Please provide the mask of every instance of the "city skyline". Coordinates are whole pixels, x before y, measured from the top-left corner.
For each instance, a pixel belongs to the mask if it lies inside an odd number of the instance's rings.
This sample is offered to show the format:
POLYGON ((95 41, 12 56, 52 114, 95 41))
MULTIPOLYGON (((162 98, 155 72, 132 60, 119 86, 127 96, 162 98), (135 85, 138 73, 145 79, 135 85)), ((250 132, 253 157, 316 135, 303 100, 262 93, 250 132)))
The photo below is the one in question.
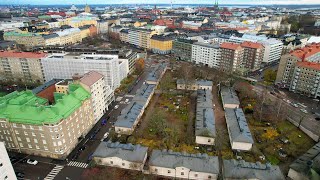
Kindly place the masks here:
MULTIPOLYGON (((115 2, 114 1, 110 1, 90 0, 73 0, 66 2, 63 0, 49 1, 51 0, 31 0, 27 2, 27 3, 21 0, 2 0, 0 3, 2 5, 19 4, 42 5, 52 5, 65 4, 69 5, 73 4, 77 5, 86 4, 93 4, 91 5, 98 4, 170 4, 171 2, 174 4, 213 4, 216 2, 213 0, 201 0, 194 2, 196 1, 188 0, 163 0, 159 1, 153 0, 119 0, 115 2)), ((271 4, 283 5, 304 4, 304 5, 315 4, 320 4, 318 0, 306 0, 302 1, 298 0, 282 0, 278 1, 274 0, 262 0, 258 1, 250 0, 219 0, 219 4, 224 5, 232 4, 247 5, 273 5, 271 4)))

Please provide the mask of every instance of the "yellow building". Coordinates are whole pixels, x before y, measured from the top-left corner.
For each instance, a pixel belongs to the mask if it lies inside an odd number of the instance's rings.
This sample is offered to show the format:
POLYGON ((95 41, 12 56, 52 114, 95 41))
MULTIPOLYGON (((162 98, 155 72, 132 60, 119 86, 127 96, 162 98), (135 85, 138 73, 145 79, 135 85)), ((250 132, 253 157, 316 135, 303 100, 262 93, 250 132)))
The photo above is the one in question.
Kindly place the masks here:
POLYGON ((147 25, 147 22, 141 22, 137 21, 132 25, 137 28, 138 27, 144 26, 147 25))
POLYGON ((174 38, 175 40, 175 35, 153 35, 150 40, 150 47, 153 52, 159 54, 170 54, 172 50, 172 45, 174 38))
POLYGON ((41 34, 36 33, 32 33, 20 31, 11 31, 9 32, 5 32, 3 36, 5 41, 14 41, 18 44, 26 46, 28 48, 34 47, 37 46, 43 46, 45 45, 45 41, 41 34))
POLYGON ((90 36, 90 30, 88 26, 81 26, 83 27, 79 27, 81 36, 82 40, 83 39, 90 36))
POLYGON ((72 27, 80 27, 86 25, 92 25, 97 26, 98 22, 97 24, 97 19, 95 17, 83 16, 79 16, 75 17, 67 18, 62 24, 68 25, 72 27))

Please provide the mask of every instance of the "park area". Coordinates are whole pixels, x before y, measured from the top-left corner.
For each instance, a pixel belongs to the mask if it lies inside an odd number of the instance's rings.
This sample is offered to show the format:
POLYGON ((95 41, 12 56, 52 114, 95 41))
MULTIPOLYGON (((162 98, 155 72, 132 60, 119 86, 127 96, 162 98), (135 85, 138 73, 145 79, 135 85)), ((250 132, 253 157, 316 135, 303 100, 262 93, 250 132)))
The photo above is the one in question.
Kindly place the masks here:
POLYGON ((278 102, 274 102, 269 99, 267 94, 262 93, 262 95, 258 96, 251 90, 249 85, 245 82, 236 84, 236 89, 238 93, 242 108, 243 108, 255 143, 251 152, 243 152, 235 154, 245 160, 253 162, 260 161, 267 161, 275 165, 279 165, 283 172, 287 172, 291 163, 301 155, 308 151, 315 143, 313 140, 298 128, 286 120, 286 111, 282 109, 278 102))

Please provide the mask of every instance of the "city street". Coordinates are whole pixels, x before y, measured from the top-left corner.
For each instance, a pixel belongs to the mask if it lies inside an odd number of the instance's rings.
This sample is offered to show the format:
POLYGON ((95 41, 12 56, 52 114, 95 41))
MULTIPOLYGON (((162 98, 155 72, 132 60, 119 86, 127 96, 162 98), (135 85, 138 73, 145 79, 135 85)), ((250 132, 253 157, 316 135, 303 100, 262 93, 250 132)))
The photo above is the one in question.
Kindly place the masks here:
POLYGON ((130 103, 136 92, 143 84, 147 77, 148 73, 150 73, 155 65, 159 61, 164 61, 163 56, 151 55, 145 63, 145 70, 141 75, 138 82, 135 84, 130 93, 124 95, 120 95, 115 97, 116 101, 111 104, 110 109, 106 113, 96 124, 86 136, 69 155, 65 161, 61 160, 53 160, 49 158, 25 155, 17 153, 10 153, 11 156, 18 157, 16 158, 21 160, 12 164, 16 172, 21 172, 25 173, 25 179, 30 179, 34 180, 41 179, 80 179, 81 175, 83 171, 88 165, 91 156, 103 139, 104 134, 110 130, 115 122, 117 117, 126 106, 128 103, 123 102, 128 99, 130 103), (36 165, 30 165, 23 161, 29 158, 34 159, 40 162, 36 165), (103 120, 108 118, 106 126, 101 124, 103 120), (116 105, 120 105, 117 109, 113 109, 116 105), (37 172, 36 176, 34 172, 37 172))

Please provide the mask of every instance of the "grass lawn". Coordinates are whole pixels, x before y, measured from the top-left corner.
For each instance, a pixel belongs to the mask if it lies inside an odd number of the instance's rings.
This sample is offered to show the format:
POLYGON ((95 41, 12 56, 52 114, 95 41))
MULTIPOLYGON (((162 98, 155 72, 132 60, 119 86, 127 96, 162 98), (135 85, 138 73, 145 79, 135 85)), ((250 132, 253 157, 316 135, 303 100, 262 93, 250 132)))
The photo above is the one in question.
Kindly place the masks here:
POLYGON ((8 93, 5 92, 0 92, 0 97, 4 96, 8 93))
POLYGON ((250 129, 252 134, 255 139, 254 147, 256 147, 256 151, 252 151, 253 154, 249 153, 251 157, 244 155, 244 159, 253 161, 257 161, 262 154, 265 156, 266 160, 273 164, 278 165, 285 164, 289 164, 298 157, 303 154, 315 144, 313 140, 292 124, 287 121, 282 121, 273 123, 269 126, 265 123, 254 120, 251 115, 246 115, 249 122, 250 129), (281 157, 279 154, 279 150, 282 149, 286 153, 287 157, 281 157), (284 140, 288 140, 288 143, 283 142, 284 140))

